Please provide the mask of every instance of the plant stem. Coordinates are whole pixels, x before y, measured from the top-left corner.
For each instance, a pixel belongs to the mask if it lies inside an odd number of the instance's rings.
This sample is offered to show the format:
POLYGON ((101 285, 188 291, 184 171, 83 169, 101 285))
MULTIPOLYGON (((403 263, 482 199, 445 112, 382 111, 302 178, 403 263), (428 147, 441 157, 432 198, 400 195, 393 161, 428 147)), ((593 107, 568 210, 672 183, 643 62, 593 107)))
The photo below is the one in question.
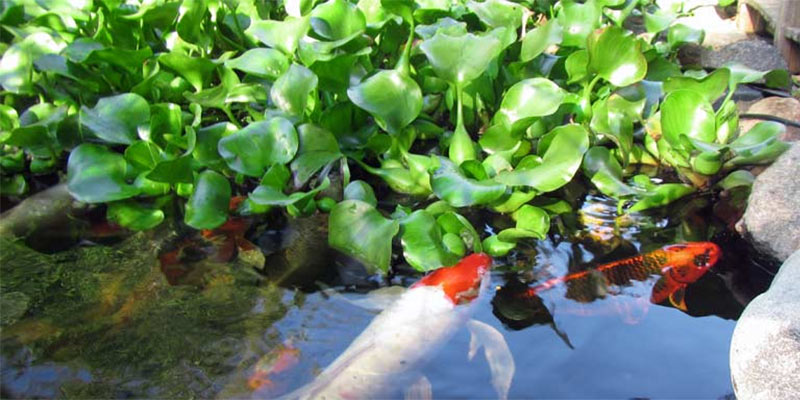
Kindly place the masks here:
POLYGON ((397 71, 406 76, 410 76, 410 54, 413 42, 414 36, 414 26, 413 21, 410 25, 410 31, 408 39, 406 43, 399 59, 395 68, 397 71))

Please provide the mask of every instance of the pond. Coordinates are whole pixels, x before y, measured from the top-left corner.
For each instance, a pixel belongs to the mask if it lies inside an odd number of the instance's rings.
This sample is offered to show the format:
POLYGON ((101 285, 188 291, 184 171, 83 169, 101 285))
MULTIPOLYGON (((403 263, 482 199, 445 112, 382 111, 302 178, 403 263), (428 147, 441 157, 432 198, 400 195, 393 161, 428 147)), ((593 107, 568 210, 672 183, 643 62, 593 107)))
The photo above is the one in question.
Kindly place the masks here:
MULTIPOLYGON (((273 397, 288 393, 308 382, 337 357, 377 314, 353 304, 369 297, 367 285, 376 279, 361 280, 362 285, 344 285, 333 263, 345 274, 352 263, 325 250, 324 221, 313 219, 278 230, 250 226, 246 236, 261 249, 239 248, 238 256, 229 262, 221 256, 225 243, 213 242, 215 249, 203 248, 178 227, 165 234, 138 234, 108 246, 87 243, 51 254, 38 253, 16 243, 2 242, 2 398, 59 397, 100 398, 149 397, 273 397), (279 272, 255 271, 260 253, 266 253, 266 265, 281 265, 279 272), (171 266, 165 261, 178 250, 184 263, 171 266), (309 273, 305 267, 328 268, 321 273, 309 273), (286 243, 303 243, 300 249, 286 243)), ((548 239, 523 242, 508 256, 495 260, 489 288, 476 302, 473 317, 501 331, 516 364, 508 398, 615 398, 668 397, 733 398, 727 356, 733 327, 745 304, 769 285, 773 270, 752 258, 746 246, 712 215, 709 198, 699 196, 655 213, 618 217, 614 200, 587 193, 576 198, 577 211, 555 219, 548 239), (565 286, 543 292, 538 303, 517 295, 538 282, 680 242, 710 239, 722 247, 722 260, 686 290, 686 312, 666 303, 652 304, 648 301, 654 280, 622 286, 583 304, 567 297, 565 286)), ((470 333, 463 327, 430 358, 420 372, 430 381, 434 398, 497 398, 489 367, 482 352, 469 359, 470 333)), ((413 273, 392 275, 389 283, 407 286, 418 279, 413 273)), ((498 225, 472 221, 476 227, 498 225)))

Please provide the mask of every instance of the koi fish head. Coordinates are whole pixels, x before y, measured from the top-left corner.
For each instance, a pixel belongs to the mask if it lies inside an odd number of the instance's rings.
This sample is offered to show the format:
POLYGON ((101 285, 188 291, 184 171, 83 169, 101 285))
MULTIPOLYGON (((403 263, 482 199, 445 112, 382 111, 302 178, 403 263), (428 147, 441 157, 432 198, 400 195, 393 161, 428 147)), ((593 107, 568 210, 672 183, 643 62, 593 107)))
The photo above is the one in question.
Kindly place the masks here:
POLYGON ((711 242, 691 242, 689 243, 672 245, 664 248, 670 268, 668 272, 669 277, 679 283, 687 284, 695 282, 707 272, 719 259, 721 252, 720 248, 715 244, 711 242))
POLYGON ((453 266, 440 268, 430 273, 414 284, 411 288, 426 286, 441 287, 448 299, 454 304, 460 304, 469 302, 478 296, 481 286, 484 277, 491 267, 492 263, 492 258, 484 253, 476 253, 465 257, 458 263, 453 266))

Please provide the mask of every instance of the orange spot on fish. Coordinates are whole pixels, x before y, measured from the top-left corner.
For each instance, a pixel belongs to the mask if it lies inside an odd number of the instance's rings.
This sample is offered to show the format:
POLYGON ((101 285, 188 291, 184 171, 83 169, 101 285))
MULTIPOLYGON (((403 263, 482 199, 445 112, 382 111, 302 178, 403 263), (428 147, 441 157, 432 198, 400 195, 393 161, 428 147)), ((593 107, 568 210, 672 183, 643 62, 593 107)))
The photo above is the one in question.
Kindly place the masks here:
POLYGON ((478 294, 480 287, 482 276, 491 268, 492 262, 492 258, 484 253, 476 253, 465 257, 458 263, 453 266, 440 268, 423 277, 420 281, 411 286, 412 289, 421 286, 440 286, 449 300, 455 304, 459 304, 473 300, 478 294))
POLYGON ((273 389, 276 385, 271 376, 288 370, 299 363, 300 350, 292 346, 291 342, 287 340, 286 342, 269 352, 256 363, 253 373, 248 379, 248 387, 252 390, 266 390, 273 389))

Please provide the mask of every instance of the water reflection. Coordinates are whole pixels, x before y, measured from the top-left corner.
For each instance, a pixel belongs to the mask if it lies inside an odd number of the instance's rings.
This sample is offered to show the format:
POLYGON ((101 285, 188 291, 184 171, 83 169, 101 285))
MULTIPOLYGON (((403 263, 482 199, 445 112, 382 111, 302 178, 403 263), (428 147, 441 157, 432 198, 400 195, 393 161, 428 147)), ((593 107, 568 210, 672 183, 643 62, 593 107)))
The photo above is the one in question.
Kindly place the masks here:
MULTIPOLYGON (((308 219, 290 225, 270 222, 267 228, 256 226, 225 235, 179 235, 151 248, 157 238, 136 236, 112 248, 98 246, 45 255, 4 244, 1 289, 4 305, 14 305, 13 314, 3 313, 1 397, 239 397, 280 395, 307 383, 346 348, 376 314, 316 290, 319 280, 359 300, 368 297, 353 286, 388 284, 365 278, 345 259, 338 271, 330 265, 334 257, 325 246, 327 233, 320 219, 308 219), (160 262, 163 256, 176 256, 176 262, 160 262), (269 283, 281 280, 283 288, 269 283)), ((518 368, 509 397, 716 397, 730 393, 726 348, 734 322, 747 302, 767 287, 774 267, 753 259, 745 245, 713 218, 708 199, 699 196, 653 213, 619 216, 615 201, 592 194, 579 196, 578 212, 555 217, 548 240, 521 242, 516 250, 497 262, 489 296, 477 305, 476 318, 503 331, 518 368), (532 296, 525 295, 534 285, 613 261, 652 251, 670 243, 711 240, 722 247, 723 256, 714 268, 686 288, 684 312, 667 302, 650 303, 654 280, 634 281, 611 288, 596 284, 580 302, 567 284, 532 296)), ((434 397, 495 397, 487 364, 468 360, 469 334, 458 332, 421 371, 429 379, 434 397)), ((407 286, 417 276, 399 273, 391 282, 407 286)))

